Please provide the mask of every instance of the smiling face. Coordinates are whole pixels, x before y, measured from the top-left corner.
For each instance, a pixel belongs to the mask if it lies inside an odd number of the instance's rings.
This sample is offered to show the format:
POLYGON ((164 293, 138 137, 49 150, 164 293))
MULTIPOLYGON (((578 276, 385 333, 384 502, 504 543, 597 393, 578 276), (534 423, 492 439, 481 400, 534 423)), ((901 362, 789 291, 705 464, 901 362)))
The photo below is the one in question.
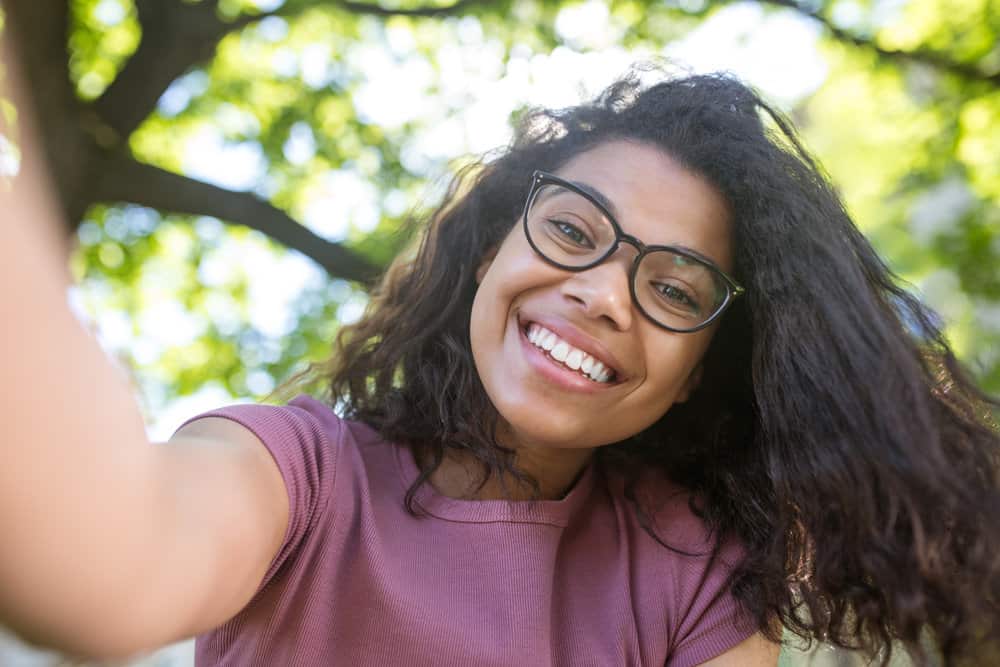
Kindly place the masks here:
MULTIPOLYGON (((670 333, 647 320, 633 303, 629 287, 629 271, 637 250, 625 243, 603 263, 581 272, 564 271, 545 262, 530 246, 519 223, 515 225, 495 253, 479 267, 479 286, 474 300, 470 325, 471 345, 476 367, 487 393, 501 417, 507 445, 535 450, 587 449, 620 441, 655 423, 674 403, 684 401, 697 386, 700 361, 718 324, 694 333, 670 333), (594 372, 598 361, 614 373, 594 372), (572 371, 566 364, 584 366, 572 371)), ((728 273, 733 268, 729 215, 725 200, 713 187, 653 146, 620 140, 605 143, 576 156, 555 174, 599 193, 614 206, 622 230, 647 244, 683 245, 705 255, 728 273)))

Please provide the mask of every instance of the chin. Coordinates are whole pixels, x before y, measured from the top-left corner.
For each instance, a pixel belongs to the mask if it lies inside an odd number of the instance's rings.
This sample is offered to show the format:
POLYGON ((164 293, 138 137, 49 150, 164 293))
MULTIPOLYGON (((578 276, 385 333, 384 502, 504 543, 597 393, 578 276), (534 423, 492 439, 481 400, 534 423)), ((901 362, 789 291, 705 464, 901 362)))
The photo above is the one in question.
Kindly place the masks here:
POLYGON ((594 441, 594 430, 586 425, 577 423, 571 423, 569 418, 562 419, 550 413, 542 415, 534 414, 530 415, 518 414, 519 411, 500 411, 504 431, 505 430, 511 435, 514 442, 525 444, 532 447, 540 447, 556 449, 573 449, 592 448, 604 443, 594 441))

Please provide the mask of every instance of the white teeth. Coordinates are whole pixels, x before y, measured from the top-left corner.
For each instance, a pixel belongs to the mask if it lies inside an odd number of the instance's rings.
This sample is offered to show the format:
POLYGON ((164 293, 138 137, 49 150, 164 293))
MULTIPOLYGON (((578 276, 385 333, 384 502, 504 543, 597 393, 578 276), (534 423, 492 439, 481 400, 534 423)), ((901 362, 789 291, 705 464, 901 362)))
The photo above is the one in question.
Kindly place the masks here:
POLYGON ((552 358, 575 371, 579 371, 591 380, 601 383, 609 382, 614 372, 589 355, 558 338, 554 333, 539 325, 533 323, 528 328, 527 337, 532 344, 548 352, 552 358))
POLYGON ((603 363, 595 360, 594 365, 588 373, 592 379, 599 381, 602 375, 605 370, 603 363))

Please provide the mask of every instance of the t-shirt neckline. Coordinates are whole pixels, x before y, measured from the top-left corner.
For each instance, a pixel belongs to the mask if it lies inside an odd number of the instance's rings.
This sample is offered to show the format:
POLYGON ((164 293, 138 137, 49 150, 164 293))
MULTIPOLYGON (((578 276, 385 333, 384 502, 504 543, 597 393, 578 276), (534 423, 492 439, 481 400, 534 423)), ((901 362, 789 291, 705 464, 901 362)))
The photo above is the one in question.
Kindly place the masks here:
MULTIPOLYGON (((569 493, 564 498, 557 500, 520 501, 502 500, 467 500, 448 497, 441 494, 428 482, 423 483, 414 494, 414 501, 429 514, 443 520, 468 523, 511 522, 548 524, 565 527, 591 494, 595 483, 595 459, 592 458, 569 493)), ((397 465, 404 491, 410 487, 420 474, 416 464, 410 446, 398 443, 394 448, 397 465)))

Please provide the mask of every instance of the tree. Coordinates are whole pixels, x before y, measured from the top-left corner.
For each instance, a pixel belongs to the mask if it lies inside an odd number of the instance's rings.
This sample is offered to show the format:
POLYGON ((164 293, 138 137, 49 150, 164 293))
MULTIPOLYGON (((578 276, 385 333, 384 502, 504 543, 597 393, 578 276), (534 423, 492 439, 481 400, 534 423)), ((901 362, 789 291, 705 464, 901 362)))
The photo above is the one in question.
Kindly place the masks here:
MULTIPOLYGON (((136 368, 152 411, 169 398, 190 393, 215 377, 235 396, 261 395, 302 359, 323 356, 340 317, 356 312, 365 288, 411 236, 406 213, 425 204, 426 178, 446 172, 446 161, 421 157, 410 139, 415 132, 449 121, 468 99, 451 99, 452 108, 386 125, 358 106, 357 93, 366 84, 366 58, 377 52, 412 71, 429 92, 446 89, 450 44, 475 43, 499 74, 553 48, 582 49, 590 45, 556 23, 570 12, 593 11, 604 18, 608 41, 651 54, 732 5, 724 0, 616 0, 581 4, 479 0, 378 3, 357 1, 145 0, 6 0, 10 34, 16 38, 38 100, 41 125, 65 218, 81 243, 73 265, 100 309, 118 308, 140 322, 142 313, 174 301, 201 318, 183 342, 124 356, 136 368), (297 300, 293 321, 267 332, 250 320, 246 272, 207 279, 213 259, 234 243, 260 249, 263 239, 276 257, 289 248, 313 260, 333 280, 312 282, 297 300), (210 126, 222 131, 222 143, 262 167, 249 180, 226 187, 186 168, 182 146, 210 126), (347 191, 367 182, 369 211, 331 235, 299 221, 309 217, 307 201, 332 173, 350 174, 347 191)), ((821 89, 792 109, 863 227, 902 275, 918 283, 950 321, 949 335, 989 389, 1000 390, 1000 219, 996 121, 1000 114, 1000 13, 994 0, 915 0, 902 7, 842 0, 759 0, 766 12, 791 12, 818 25, 831 72, 821 89)))
MULTIPOLYGON (((427 182, 448 173, 448 156, 489 148, 456 119, 479 101, 453 82, 468 67, 491 79, 525 77, 534 55, 612 46, 652 54, 738 5, 724 0, 592 0, 584 3, 496 0, 329 0, 72 0, 3 0, 6 17, 0 38, 16 37, 35 94, 48 156, 70 233, 79 241, 72 265, 83 286, 77 295, 135 373, 149 414, 217 380, 231 396, 261 397, 303 360, 324 357, 339 323, 356 317, 370 281, 412 237, 407 214, 434 203, 427 182), (298 272, 302 265, 286 262, 290 250, 323 269, 302 277, 286 322, 263 321, 254 313, 253 266, 265 262, 298 272), (399 67, 398 81, 437 100, 435 108, 373 114, 368 73, 399 67), (206 174, 187 162, 183 146, 199 139, 235 154, 244 174, 206 174), (597 38, 572 28, 598 23, 597 38), (317 199, 336 211, 325 217, 317 199)), ((989 391, 1000 392, 1000 128, 1000 7, 995 0, 913 0, 904 4, 858 0, 762 0, 747 4, 769 15, 795 15, 817 26, 828 70, 822 86, 788 106, 864 230, 903 277, 919 285, 949 322, 949 336, 989 391)), ((538 98, 528 97, 494 105, 505 115, 538 98)))

